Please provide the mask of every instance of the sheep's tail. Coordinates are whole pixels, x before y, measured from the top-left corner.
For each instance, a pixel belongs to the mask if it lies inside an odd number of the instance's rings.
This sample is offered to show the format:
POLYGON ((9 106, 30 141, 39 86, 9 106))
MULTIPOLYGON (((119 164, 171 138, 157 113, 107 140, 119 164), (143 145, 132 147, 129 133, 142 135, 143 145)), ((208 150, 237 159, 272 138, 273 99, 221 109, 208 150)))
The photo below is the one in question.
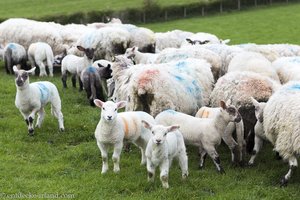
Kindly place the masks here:
POLYGON ((57 118, 58 118, 61 111, 61 101, 58 91, 56 87, 55 86, 52 90, 51 106, 51 114, 57 118))
POLYGON ((9 48, 8 47, 4 55, 4 57, 5 67, 6 71, 8 74, 13 73, 12 68, 12 61, 11 63, 12 57, 12 50, 9 48))
POLYGON ((50 51, 51 52, 47 52, 47 64, 49 71, 50 76, 53 76, 53 69, 54 57, 52 52, 50 51))

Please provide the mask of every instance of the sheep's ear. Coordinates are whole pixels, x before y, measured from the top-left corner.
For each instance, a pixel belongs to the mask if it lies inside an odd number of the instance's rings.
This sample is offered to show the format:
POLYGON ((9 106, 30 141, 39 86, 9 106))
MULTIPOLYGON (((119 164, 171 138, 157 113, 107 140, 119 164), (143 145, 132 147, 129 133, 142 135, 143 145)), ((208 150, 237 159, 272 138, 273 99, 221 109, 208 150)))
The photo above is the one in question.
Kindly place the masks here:
POLYGON ((250 97, 250 98, 252 102, 255 107, 258 106, 259 102, 255 99, 252 97, 250 97))
POLYGON ((101 67, 105 67, 99 63, 98 64, 97 63, 98 67, 103 68, 101 67))
POLYGON ((170 126, 167 128, 168 132, 172 132, 177 130, 181 127, 178 125, 174 125, 170 126))
POLYGON ((134 46, 133 48, 132 46, 132 52, 136 51, 137 49, 138 51, 138 47, 134 46))
POLYGON ((107 69, 110 69, 111 68, 111 64, 108 64, 107 67, 107 69))
POLYGON ((150 130, 151 130, 152 126, 152 125, 144 120, 141 121, 144 127, 150 130))
POLYGON ((36 67, 33 67, 33 68, 27 71, 25 71, 29 74, 34 74, 36 67))
POLYGON ((226 101, 226 105, 231 105, 232 101, 231 103, 231 99, 229 99, 226 101))
POLYGON ((94 102, 94 103, 97 107, 102 108, 104 103, 105 102, 103 102, 100 100, 99 99, 95 99, 94 102))
POLYGON ((227 109, 227 107, 226 103, 222 100, 220 102, 220 107, 225 110, 227 109))
POLYGON ((77 46, 77 49, 81 51, 85 51, 85 48, 81 46, 77 46))
POLYGON ((117 105, 118 110, 119 109, 125 107, 127 103, 127 101, 121 101, 116 103, 117 105))
POLYGON ((13 68, 13 70, 15 74, 18 73, 18 69, 16 65, 14 65, 13 68))
POLYGON ((191 44, 193 44, 193 41, 191 39, 187 38, 186 37, 186 41, 191 44))

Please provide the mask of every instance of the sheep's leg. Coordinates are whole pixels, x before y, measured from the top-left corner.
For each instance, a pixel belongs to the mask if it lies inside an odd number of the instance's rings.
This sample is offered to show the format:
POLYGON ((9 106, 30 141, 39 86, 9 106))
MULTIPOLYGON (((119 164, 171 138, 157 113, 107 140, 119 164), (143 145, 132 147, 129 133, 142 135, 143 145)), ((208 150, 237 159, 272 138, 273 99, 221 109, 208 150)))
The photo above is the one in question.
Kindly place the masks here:
POLYGON ((52 77, 53 77, 53 61, 52 63, 51 59, 48 58, 47 60, 47 64, 49 72, 49 76, 52 77))
POLYGON ((183 152, 179 153, 178 159, 179 165, 181 169, 182 173, 182 179, 186 179, 188 175, 188 158, 185 152, 186 151, 181 151, 183 152))
POLYGON ((250 159, 248 164, 251 165, 255 164, 254 163, 254 161, 263 144, 263 139, 258 136, 255 135, 255 143, 254 148, 252 152, 252 155, 250 159))
POLYGON ((75 89, 76 87, 76 74, 72 75, 72 79, 71 77, 72 83, 72 85, 75 89))
POLYGON ((67 80, 67 73, 63 73, 62 76, 61 81, 62 79, 63 87, 66 88, 67 88, 67 82, 66 84, 67 80))
POLYGON ((56 99, 54 96, 53 99, 51 101, 51 111, 52 115, 54 115, 58 120, 59 125, 59 129, 60 131, 64 131, 64 124, 63 115, 61 111, 61 109, 60 98, 58 94, 57 93, 56 99))
POLYGON ((243 161, 243 157, 245 154, 246 147, 245 143, 244 134, 244 124, 242 119, 239 123, 235 123, 236 127, 236 131, 237 141, 239 150, 240 158, 239 156, 239 161, 241 162, 243 161))
POLYGON ((145 165, 146 163, 146 157, 144 149, 141 147, 140 146, 141 153, 141 157, 142 155, 141 160, 141 165, 145 165))
POLYGON ((31 137, 32 136, 34 135, 34 127, 33 122, 34 124, 35 113, 39 110, 35 109, 31 112, 31 113, 28 118, 28 123, 29 121, 28 126, 28 133, 31 137))
POLYGON ((204 148, 208 154, 212 159, 219 173, 225 173, 225 172, 222 166, 221 165, 219 155, 216 150, 214 146, 204 146, 204 148))
POLYGON ((79 91, 82 91, 83 89, 83 84, 80 78, 80 76, 76 76, 78 77, 79 87, 79 91))
POLYGON ((112 158, 114 165, 114 169, 112 170, 116 173, 120 171, 119 163, 120 159, 120 155, 122 150, 123 145, 123 141, 120 142, 115 144, 114 146, 114 150, 112 158))
POLYGON ((292 176, 292 172, 298 165, 296 157, 292 156, 293 157, 289 158, 289 169, 288 173, 285 176, 284 175, 280 181, 280 186, 283 187, 283 186, 287 186, 288 181, 291 177, 292 176))
POLYGON ((233 163, 237 161, 236 160, 238 153, 238 145, 234 139, 233 140, 232 133, 234 132, 235 128, 235 123, 231 122, 232 123, 229 123, 225 130, 226 131, 222 134, 222 138, 225 143, 229 148, 231 152, 231 156, 232 158, 231 160, 233 163))
POLYGON ((108 170, 108 152, 107 154, 108 147, 104 144, 100 142, 97 141, 98 148, 100 149, 102 160, 102 169, 101 174, 103 174, 107 172, 108 170))
POLYGON ((207 152, 201 147, 199 147, 199 154, 200 158, 199 163, 199 168, 202 169, 203 169, 205 161, 207 154, 207 152))
POLYGON ((35 67, 35 62, 33 57, 32 56, 28 56, 28 59, 30 63, 31 67, 31 69, 35 67))
POLYGON ((151 161, 151 160, 147 158, 147 165, 148 177, 148 181, 150 182, 154 182, 155 171, 155 167, 151 161))
POLYGON ((169 188, 168 179, 169 167, 169 163, 168 159, 164 159, 166 160, 163 160, 160 166, 160 179, 162 183, 163 188, 169 188))
POLYGON ((40 73, 39 76, 42 77, 43 76, 47 76, 47 75, 44 63, 42 62, 44 61, 37 61, 36 59, 36 64, 38 65, 40 69, 40 73))
POLYGON ((38 112, 38 116, 36 124, 36 127, 40 128, 42 123, 44 119, 45 113, 44 108, 41 108, 38 112))

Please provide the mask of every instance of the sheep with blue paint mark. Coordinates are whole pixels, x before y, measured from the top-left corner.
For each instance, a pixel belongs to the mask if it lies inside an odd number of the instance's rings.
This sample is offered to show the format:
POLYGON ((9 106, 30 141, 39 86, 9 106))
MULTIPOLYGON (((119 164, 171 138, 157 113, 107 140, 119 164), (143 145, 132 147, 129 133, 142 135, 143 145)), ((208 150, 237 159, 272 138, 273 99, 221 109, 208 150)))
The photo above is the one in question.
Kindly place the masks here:
POLYGON ((282 87, 271 96, 264 109, 264 115, 263 117, 265 134, 268 139, 274 146, 274 150, 279 153, 282 158, 289 163, 289 169, 287 173, 281 178, 280 182, 281 186, 285 186, 291 177, 294 169, 298 166, 297 158, 300 154, 300 125, 299 121, 300 117, 300 81, 290 81, 282 87))
POLYGON ((27 54, 25 49, 22 45, 15 43, 10 43, 6 45, 3 51, 3 57, 5 65, 6 72, 9 74, 13 74, 13 66, 16 65, 20 69, 27 69, 27 63, 26 65, 27 58, 27 54))
POLYGON ((272 67, 276 70, 280 80, 282 84, 284 84, 290 81, 300 81, 300 58, 299 56, 295 56, 293 57, 282 57, 277 59, 272 63, 272 67))
POLYGON ((35 68, 27 71, 23 70, 19 70, 15 65, 13 69, 16 76, 15 82, 17 89, 16 95, 15 104, 21 113, 28 127, 28 131, 29 135, 34 135, 34 127, 33 123, 35 118, 35 114, 38 113, 38 117, 37 119, 36 126, 40 128, 44 119, 45 115, 44 107, 50 102, 51 104, 51 113, 58 119, 59 127, 60 131, 64 131, 63 115, 61 111, 61 100, 58 91, 56 87, 53 83, 46 81, 39 82, 29 83, 29 76, 34 72, 35 68))
POLYGON ((53 69, 54 57, 52 49, 47 43, 41 42, 36 42, 38 43, 33 43, 29 46, 28 51, 28 60, 29 60, 31 64, 31 68, 36 67, 34 66, 39 67, 40 71, 39 77, 40 76, 47 76, 46 67, 47 65, 49 72, 49 74, 52 78, 53 76, 53 69))

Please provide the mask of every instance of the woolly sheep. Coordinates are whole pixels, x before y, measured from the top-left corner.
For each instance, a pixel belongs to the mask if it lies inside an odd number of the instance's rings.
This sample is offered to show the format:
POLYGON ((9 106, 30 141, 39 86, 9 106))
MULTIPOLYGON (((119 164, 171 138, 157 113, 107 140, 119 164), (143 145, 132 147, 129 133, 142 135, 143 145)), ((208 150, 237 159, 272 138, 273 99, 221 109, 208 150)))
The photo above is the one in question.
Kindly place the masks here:
POLYGON ((220 100, 231 100, 232 104, 239 107, 239 111, 242 116, 244 127, 244 134, 246 138, 246 149, 249 153, 252 152, 254 141, 254 127, 256 120, 254 112, 254 108, 250 98, 251 96, 260 102, 266 102, 270 97, 280 86, 280 84, 265 76, 252 72, 229 72, 220 78, 215 85, 214 89, 211 94, 210 99, 210 106, 214 107, 219 105, 220 100))
POLYGON ((211 157, 219 173, 225 173, 220 163, 219 156, 215 148, 221 143, 221 139, 222 135, 226 128, 229 122, 241 122, 241 117, 238 111, 235 107, 231 105, 226 105, 225 101, 221 101, 220 104, 221 108, 219 113, 213 118, 197 118, 183 113, 177 112, 173 110, 167 110, 162 112, 155 117, 156 124, 161 124, 167 126, 171 124, 177 124, 181 127, 179 129, 183 136, 184 140, 187 145, 191 144, 197 146, 199 149, 200 160, 199 165, 200 169, 204 167, 204 161, 207 153, 211 157))
POLYGON ((24 118, 28 127, 28 131, 29 135, 34 135, 34 129, 33 124, 36 112, 38 112, 38 116, 36 126, 40 128, 44 118, 45 114, 44 108, 47 103, 51 102, 51 112, 58 120, 60 130, 64 132, 63 115, 61 109, 61 100, 57 89, 55 85, 50 82, 46 81, 39 82, 29 83, 29 75, 35 71, 35 67, 28 71, 22 70, 18 70, 15 65, 13 69, 16 76, 15 82, 17 89, 15 103, 16 106, 19 110, 24 118))
POLYGON ((297 159, 300 153, 300 126, 299 122, 300 116, 300 105, 299 101, 300 95, 300 81, 291 81, 282 87, 271 96, 265 107, 264 112, 263 120, 264 124, 264 131, 267 138, 274 146, 274 150, 285 160, 289 162, 289 169, 287 174, 282 177, 280 182, 281 186, 285 186, 291 177, 294 169, 298 166, 297 159))
MULTIPOLYGON (((231 152, 232 158, 232 162, 242 163, 243 159, 244 147, 245 143, 244 138, 244 127, 242 119, 239 123, 230 122, 228 125, 225 130, 222 134, 222 138, 223 140, 229 148, 231 152), (237 141, 237 143, 232 136, 234 131, 236 131, 237 141)), ((195 117, 202 118, 213 118, 220 112, 220 108, 214 108, 203 106, 198 111, 195 116, 195 117)), ((227 103, 229 106, 230 102, 229 101, 225 103, 227 103)))
POLYGON ((125 101, 122 101, 115 103, 111 101, 103 102, 101 100, 95 99, 94 102, 97 107, 101 108, 101 118, 96 128, 95 133, 97 144, 101 152, 102 160, 102 174, 107 172, 108 168, 108 163, 107 156, 108 146, 113 145, 114 147, 114 152, 112 157, 114 164, 114 172, 120 172, 119 161, 124 139, 133 143, 138 146, 141 150, 142 157, 141 164, 146 164, 145 150, 148 142, 151 137, 150 131, 143 126, 141 120, 145 120, 150 122, 154 124, 155 122, 152 116, 144 112, 127 112, 117 113, 118 109, 125 107, 126 103, 125 101))
POLYGON ((115 89, 114 88, 112 85, 110 89, 108 86, 108 82, 111 81, 112 77, 112 71, 111 66, 112 68, 112 62, 105 60, 97 60, 93 62, 92 66, 97 68, 99 72, 100 76, 101 78, 102 76, 101 83, 102 87, 106 96, 110 97, 113 93, 111 90, 115 89))
POLYGON ((289 81, 295 81, 300 80, 300 57, 296 57, 298 56, 294 57, 282 57, 277 59, 272 63, 272 67, 276 69, 277 72, 281 82, 283 84, 287 83, 289 81))
POLYGON ((149 64, 154 63, 158 55, 159 54, 147 53, 143 53, 138 50, 138 47, 134 47, 130 48, 127 48, 125 54, 126 57, 134 60, 135 64, 149 64))
POLYGON ((188 46, 197 44, 201 45, 206 44, 220 44, 220 40, 217 36, 210 33, 200 32, 198 32, 186 38, 186 39, 182 44, 181 46, 188 46))
POLYGON ((186 149, 183 137, 179 130, 179 126, 173 125, 168 127, 160 125, 154 125, 143 120, 142 121, 143 125, 152 132, 153 135, 149 141, 146 148, 147 167, 148 175, 148 181, 154 181, 156 167, 159 166, 160 168, 160 177, 162 184, 164 188, 169 188, 168 180, 169 178, 169 170, 171 166, 172 162, 174 158, 178 160, 182 173, 182 178, 185 179, 188 175, 188 158, 186 153, 186 149))
POLYGON ((13 66, 16 65, 17 65, 20 70, 20 68, 27 69, 27 63, 26 65, 27 57, 26 51, 25 49, 22 45, 15 43, 8 43, 10 44, 6 45, 3 51, 3 55, 5 66, 6 72, 9 74, 13 74, 13 66))
POLYGON ((28 60, 29 60, 31 64, 31 68, 35 67, 35 66, 39 67, 40 71, 39 77, 40 76, 47 76, 45 65, 47 65, 49 70, 49 74, 52 78, 53 76, 53 70, 54 56, 51 48, 47 43, 41 42, 36 42, 38 43, 33 43, 29 46, 28 51, 28 60))
POLYGON ((262 54, 254 52, 243 52, 234 56, 230 62, 228 68, 228 72, 239 71, 250 71, 258 73, 269 77, 278 82, 279 82, 279 78, 277 74, 275 69, 272 66, 271 62, 265 58, 262 54))
MULTIPOLYGON (((128 77, 127 79, 128 83, 126 88, 127 92, 124 94, 128 95, 128 102, 126 110, 142 110, 155 116, 160 112, 166 109, 172 109, 189 114, 194 115, 200 106, 208 105, 209 100, 209 96, 212 90, 213 84, 213 78, 209 63, 204 60, 194 59, 190 59, 161 64, 139 65, 132 66, 124 72, 122 76, 128 77)), ((114 91, 118 93, 118 90, 114 91)))

